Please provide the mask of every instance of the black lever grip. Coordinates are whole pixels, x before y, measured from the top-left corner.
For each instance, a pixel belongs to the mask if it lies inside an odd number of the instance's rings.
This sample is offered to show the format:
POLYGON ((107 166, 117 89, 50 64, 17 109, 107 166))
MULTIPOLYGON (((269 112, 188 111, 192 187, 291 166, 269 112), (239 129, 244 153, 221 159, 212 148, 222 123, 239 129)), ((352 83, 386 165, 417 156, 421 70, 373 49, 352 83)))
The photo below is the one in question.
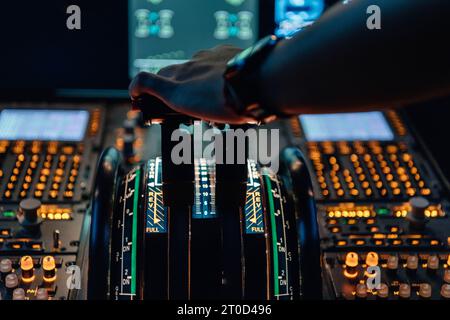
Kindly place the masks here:
POLYGON ((163 101, 156 97, 148 94, 145 94, 131 100, 133 109, 141 111, 143 118, 144 122, 150 124, 158 124, 162 123, 166 121, 171 121, 181 123, 188 123, 192 122, 192 117, 185 115, 175 111, 166 105, 163 101))

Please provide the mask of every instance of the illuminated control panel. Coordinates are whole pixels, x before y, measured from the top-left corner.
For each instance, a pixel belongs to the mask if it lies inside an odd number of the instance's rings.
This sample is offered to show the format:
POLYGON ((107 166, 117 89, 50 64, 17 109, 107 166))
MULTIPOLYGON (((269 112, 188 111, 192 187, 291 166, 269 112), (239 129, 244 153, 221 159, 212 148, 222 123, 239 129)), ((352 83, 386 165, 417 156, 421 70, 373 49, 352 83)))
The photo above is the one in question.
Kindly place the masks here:
POLYGON ((374 140, 365 142, 360 141, 318 142, 307 142, 308 153, 312 163, 320 191, 320 197, 328 199, 350 200, 355 199, 407 199, 418 195, 425 196, 434 196, 431 187, 422 171, 416 162, 406 143, 390 142, 383 142, 374 140))
POLYGON ((0 202, 15 202, 31 197, 50 203, 80 200, 86 181, 79 181, 84 179, 86 167, 82 157, 90 157, 90 148, 95 144, 101 120, 98 109, 89 110, 9 108, 0 111, 0 202))
MULTIPOLYGON (((75 261, 75 255, 69 255, 61 256, 59 255, 25 255, 21 256, 2 256, 0 259, 0 300, 54 300, 67 299, 70 290, 78 286, 75 282, 71 285, 74 274, 69 270, 74 269, 75 261)), ((79 276, 79 271, 76 276, 79 276)))
POLYGON ((342 253, 326 253, 324 259, 331 268, 331 275, 333 279, 332 288, 337 298, 349 300, 423 300, 431 299, 435 300, 446 299, 450 297, 449 292, 450 276, 449 254, 436 251, 418 251, 398 253, 392 252, 351 251, 342 253), (377 277, 380 284, 371 286, 372 282, 366 279, 377 277), (367 270, 371 266, 375 272, 367 270))
POLYGON ((294 143, 298 144, 309 160, 310 170, 313 176, 313 186, 319 214, 319 225, 324 262, 331 299, 387 299, 391 300, 406 299, 448 299, 448 283, 445 279, 449 269, 450 237, 449 202, 440 176, 431 166, 429 156, 411 133, 409 127, 400 114, 394 111, 316 115, 305 115, 291 121, 290 125, 294 143), (367 267, 380 267, 380 275, 370 274, 367 267), (375 288, 370 286, 375 275, 380 284, 375 288))
POLYGON ((258 38, 259 1, 251 0, 230 0, 216 1, 190 0, 188 5, 181 1, 168 0, 160 1, 134 0, 129 2, 130 36, 130 77, 134 76, 140 71, 144 71, 156 73, 159 69, 172 64, 178 64, 192 58, 197 51, 208 49, 220 45, 228 44, 243 48, 251 46, 258 38), (201 32, 202 36, 197 35, 201 32))
POLYGON ((75 273, 74 283, 79 289, 80 269, 76 265, 81 241, 84 219, 87 208, 94 176, 94 172, 102 137, 104 112, 101 106, 55 106, 46 104, 41 106, 19 105, 11 105, 0 106, 0 265, 1 272, 0 297, 4 300, 41 300, 68 299, 70 290, 68 279, 75 273))

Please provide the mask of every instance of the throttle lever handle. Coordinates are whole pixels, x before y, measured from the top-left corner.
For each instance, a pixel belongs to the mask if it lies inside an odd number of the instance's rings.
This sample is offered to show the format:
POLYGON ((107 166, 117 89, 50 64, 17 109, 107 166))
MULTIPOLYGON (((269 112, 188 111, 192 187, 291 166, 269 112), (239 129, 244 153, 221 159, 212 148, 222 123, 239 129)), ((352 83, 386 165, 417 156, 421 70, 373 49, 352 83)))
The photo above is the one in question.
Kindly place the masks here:
POLYGON ((136 98, 132 98, 131 102, 133 109, 141 111, 143 117, 143 121, 147 124, 160 124, 168 121, 182 123, 192 123, 193 118, 173 110, 165 103, 160 99, 151 95, 145 94, 136 98))

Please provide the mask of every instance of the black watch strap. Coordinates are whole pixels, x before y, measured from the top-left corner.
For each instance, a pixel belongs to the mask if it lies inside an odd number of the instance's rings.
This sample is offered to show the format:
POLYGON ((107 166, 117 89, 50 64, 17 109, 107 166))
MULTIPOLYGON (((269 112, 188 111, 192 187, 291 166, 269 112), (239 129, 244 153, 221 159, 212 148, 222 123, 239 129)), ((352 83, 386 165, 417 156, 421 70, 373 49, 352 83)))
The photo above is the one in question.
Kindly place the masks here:
POLYGON ((226 71, 224 75, 225 81, 225 93, 229 104, 237 114, 251 118, 257 122, 264 123, 270 122, 283 115, 278 113, 269 106, 260 101, 259 67, 270 53, 277 43, 279 39, 275 36, 271 35, 264 38, 259 41, 253 46, 243 51, 237 55, 228 62, 226 71))

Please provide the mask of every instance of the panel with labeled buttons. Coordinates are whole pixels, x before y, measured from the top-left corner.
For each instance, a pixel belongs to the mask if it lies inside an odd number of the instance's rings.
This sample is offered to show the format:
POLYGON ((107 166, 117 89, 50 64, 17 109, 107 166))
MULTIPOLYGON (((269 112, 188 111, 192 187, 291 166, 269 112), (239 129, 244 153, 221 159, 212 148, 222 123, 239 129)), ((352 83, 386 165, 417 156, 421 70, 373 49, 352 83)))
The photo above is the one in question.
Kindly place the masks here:
POLYGON ((0 297, 4 300, 40 300, 69 299, 68 279, 77 268, 76 264, 82 241, 83 225, 89 203, 95 168, 101 147, 104 117, 103 106, 77 105, 71 106, 42 104, 44 105, 0 105, 0 297))
POLYGON ((21 256, 4 256, 0 257, 0 300, 63 300, 68 298, 71 290, 76 290, 80 279, 77 279, 80 275, 76 268, 75 259, 74 255, 25 255, 21 256))
POLYGON ((450 256, 449 251, 443 252, 437 251, 385 252, 349 251, 340 253, 326 253, 324 257, 328 267, 327 272, 332 280, 332 290, 335 297, 349 300, 386 300, 428 300, 450 299, 450 256))
POLYGON ((443 181, 429 154, 412 133, 403 116, 395 111, 359 113, 301 116, 290 121, 292 143, 299 145, 309 161, 309 168, 312 176, 315 198, 317 202, 319 226, 323 255, 326 295, 330 299, 450 299, 450 217, 450 204, 443 181), (370 287, 371 279, 376 276, 367 273, 370 266, 380 267, 379 282, 376 288, 370 287))

